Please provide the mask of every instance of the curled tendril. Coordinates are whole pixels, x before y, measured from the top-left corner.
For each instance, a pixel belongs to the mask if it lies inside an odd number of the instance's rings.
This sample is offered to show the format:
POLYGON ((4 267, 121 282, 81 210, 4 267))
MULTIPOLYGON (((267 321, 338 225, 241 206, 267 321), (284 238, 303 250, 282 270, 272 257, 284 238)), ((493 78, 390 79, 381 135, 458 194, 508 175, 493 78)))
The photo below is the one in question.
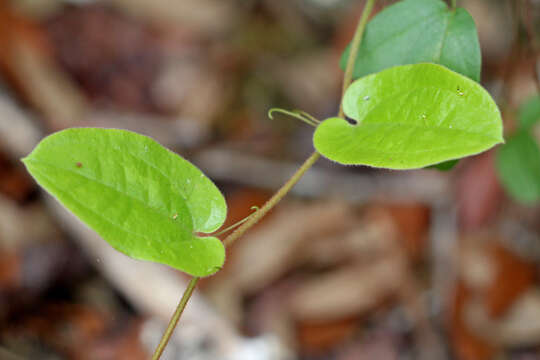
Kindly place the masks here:
POLYGON ((305 112, 300 110, 296 110, 290 111, 279 108, 273 108, 268 111, 268 115, 270 119, 274 120, 273 113, 276 113, 275 112, 290 116, 310 125, 314 127, 315 127, 321 122, 311 115, 305 112))

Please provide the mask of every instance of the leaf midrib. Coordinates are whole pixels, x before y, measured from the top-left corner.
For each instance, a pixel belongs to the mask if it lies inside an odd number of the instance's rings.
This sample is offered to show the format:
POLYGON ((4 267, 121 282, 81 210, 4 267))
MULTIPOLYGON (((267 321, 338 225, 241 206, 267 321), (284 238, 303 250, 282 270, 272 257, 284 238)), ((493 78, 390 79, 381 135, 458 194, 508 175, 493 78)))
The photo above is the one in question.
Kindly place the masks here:
MULTIPOLYGON (((452 146, 443 147, 440 147, 428 149, 411 151, 410 150, 404 151, 388 151, 382 150, 379 148, 375 148, 367 147, 362 144, 360 146, 363 150, 367 150, 367 151, 380 153, 387 154, 420 154, 430 152, 447 150, 448 149, 452 149, 456 148, 452 146)), ((464 147, 460 147, 461 150, 464 147)), ((446 159, 449 160, 453 160, 451 159, 446 159)))
MULTIPOLYGON (((43 178, 47 179, 51 188, 56 188, 57 192, 70 199, 75 203, 79 204, 80 206, 88 211, 98 218, 118 229, 126 234, 136 236, 147 242, 155 242, 156 240, 147 236, 130 230, 116 223, 111 221, 94 210, 86 206, 81 202, 67 192, 62 190, 54 185, 54 180, 43 172, 38 170, 36 172, 40 174, 43 178)), ((179 244, 186 244, 183 246, 187 246, 194 240, 199 239, 203 241, 205 237, 200 237, 192 235, 189 239, 185 240, 176 238, 177 239, 171 238, 172 242, 175 242, 179 244)), ((206 267, 201 265, 201 263, 187 251, 181 256, 187 256, 192 259, 192 262, 201 269, 205 269, 206 267)), ((142 255, 138 254, 137 257, 142 260, 159 261, 159 259, 151 256, 144 256, 144 251, 142 255)), ((180 258, 176 257, 176 261, 179 261, 180 258)))
MULTIPOLYGON (((193 228, 192 231, 203 233, 207 233, 196 228, 197 221, 194 218, 189 204, 189 200, 193 194, 194 191, 197 184, 197 179, 191 186, 191 190, 189 194, 180 186, 175 183, 172 179, 158 167, 157 167, 151 162, 147 161, 142 157, 138 156, 124 147, 122 150, 112 147, 111 150, 118 153, 130 155, 134 159, 139 161, 153 170, 169 183, 169 184, 179 195, 184 201, 186 206, 189 210, 193 228)), ((177 156, 176 154, 168 149, 164 149, 168 156, 177 156)), ((72 145, 70 142, 66 144, 55 144, 54 147, 62 147, 72 145)), ((159 144, 152 140, 151 144, 144 144, 153 147, 159 144)), ((181 158, 180 159, 193 166, 190 162, 181 158)), ((94 147, 93 143, 89 142, 87 145, 94 147)), ((138 200, 144 203, 144 201, 139 199, 138 200)), ((146 141, 148 139, 142 139, 146 141)))
MULTIPOLYGON (((155 208, 150 206, 144 201, 125 192, 119 190, 113 186, 105 182, 99 181, 98 179, 87 176, 81 173, 75 171, 71 169, 55 165, 48 162, 43 161, 39 161, 29 158, 25 161, 31 163, 38 166, 41 164, 45 165, 74 174, 75 175, 83 178, 89 181, 92 181, 103 186, 108 188, 117 193, 125 197, 133 200, 137 202, 147 209, 156 214, 166 219, 170 219, 170 215, 164 215, 162 212, 155 208)), ((51 180, 51 178, 47 176, 42 172, 38 170, 41 174, 43 176, 51 180)), ((36 169, 34 167, 34 172, 36 169)), ((91 209, 86 207, 84 208, 91 209)))
MULTIPOLYGON (((112 221, 107 218, 81 202, 67 192, 54 185, 54 179, 46 174, 47 173, 38 169, 40 168, 34 168, 33 171, 40 174, 43 178, 47 179, 49 183, 49 187, 56 189, 56 192, 60 193, 69 198, 82 207, 92 213, 97 217, 101 219, 128 234, 137 236, 142 238, 146 240, 151 240, 151 238, 133 231, 131 231, 124 227, 112 221)), ((188 241, 179 239, 175 241, 184 242, 190 242, 188 241)), ((115 189, 108 186, 104 184, 103 185, 116 191, 115 189)), ((82 176, 83 177, 90 180, 88 177, 82 176)), ((60 169, 64 168, 58 167, 60 169)))

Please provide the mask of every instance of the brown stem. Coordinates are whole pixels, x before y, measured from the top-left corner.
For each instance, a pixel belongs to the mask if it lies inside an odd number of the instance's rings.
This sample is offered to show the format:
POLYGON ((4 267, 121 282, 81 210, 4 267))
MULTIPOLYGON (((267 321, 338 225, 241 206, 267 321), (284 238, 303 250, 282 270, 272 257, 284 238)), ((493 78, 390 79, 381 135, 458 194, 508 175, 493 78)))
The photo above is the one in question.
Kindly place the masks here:
POLYGON ((161 340, 152 357, 152 360, 158 360, 161 356, 170 339, 171 336, 174 331, 179 320, 199 280, 199 277, 193 277, 190 281, 187 288, 184 293, 177 307, 175 312, 172 317, 164 334, 163 335, 161 340))

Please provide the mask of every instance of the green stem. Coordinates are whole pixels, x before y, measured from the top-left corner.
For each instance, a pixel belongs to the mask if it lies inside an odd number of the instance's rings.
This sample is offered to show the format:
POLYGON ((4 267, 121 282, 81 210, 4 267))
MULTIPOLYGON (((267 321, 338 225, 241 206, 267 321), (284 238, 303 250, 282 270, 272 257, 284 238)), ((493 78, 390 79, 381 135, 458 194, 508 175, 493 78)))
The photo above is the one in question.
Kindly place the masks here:
POLYGON ((162 337, 162 338, 152 357, 152 360, 158 360, 161 356, 170 339, 179 320, 199 280, 199 277, 193 277, 190 281, 187 288, 184 293, 177 307, 175 312, 170 320, 166 330, 162 337))
MULTIPOLYGON (((316 150, 310 156, 292 176, 260 209, 246 219, 248 220, 222 241, 227 248, 259 221, 263 217, 282 199, 321 156, 316 150)), ((366 25, 374 4, 376 0, 367 0, 363 12, 352 41, 351 48, 344 77, 342 93, 342 98, 351 82, 354 65, 366 25)), ((183 295, 153 356, 151 360, 158 360, 166 346, 180 318, 182 313, 200 278, 193 277, 183 295)), ((343 110, 341 106, 338 116, 343 117, 343 110)))
MULTIPOLYGON (((357 56, 368 19, 373 7, 375 0, 367 0, 365 5, 354 36, 352 40, 349 55, 345 72, 342 90, 342 98, 352 81, 353 73, 355 65, 355 60, 357 56)), ((338 117, 343 117, 344 115, 342 101, 340 107, 338 117)))
POLYGON ((457 0, 451 0, 451 8, 452 10, 456 10, 457 4, 457 0))

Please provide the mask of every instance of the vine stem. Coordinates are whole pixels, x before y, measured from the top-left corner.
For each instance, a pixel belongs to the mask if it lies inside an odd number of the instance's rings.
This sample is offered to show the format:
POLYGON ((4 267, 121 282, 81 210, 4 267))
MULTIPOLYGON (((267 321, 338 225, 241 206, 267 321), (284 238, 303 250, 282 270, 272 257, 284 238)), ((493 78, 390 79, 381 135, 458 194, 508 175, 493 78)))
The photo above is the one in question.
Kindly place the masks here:
MULTIPOLYGON (((228 236, 223 241, 225 247, 229 247, 233 243, 270 211, 291 189, 300 179, 304 174, 319 159, 320 155, 316 150, 301 166, 292 176, 262 207, 250 216, 244 223, 228 236)), ((194 276, 190 281, 173 315, 170 320, 166 330, 163 335, 152 357, 152 360, 159 360, 172 335, 189 300, 200 278, 194 276)))
MULTIPOLYGON (((342 91, 342 99, 350 83, 351 85, 354 70, 355 60, 357 56, 368 19, 374 5, 375 0, 367 0, 365 5, 360 19, 356 30, 352 40, 349 54, 345 71, 343 84, 342 91)), ((343 105, 341 100, 340 107, 338 117, 344 117, 343 105)))
MULTIPOLYGON (((309 157, 282 187, 258 210, 253 214, 238 228, 223 240, 224 246, 228 247, 232 244, 269 212, 273 207, 279 203, 282 199, 321 156, 316 150, 309 157)), ((351 44, 351 48, 348 59, 344 77, 342 92, 342 99, 346 91, 352 80, 354 65, 368 19, 376 0, 367 0, 351 44)), ((194 276, 190 281, 173 315, 161 340, 152 357, 152 360, 159 360, 173 333, 188 302, 200 278, 194 276)), ((343 118, 343 110, 341 105, 338 116, 343 118)))
POLYGON ((163 336, 152 357, 152 360, 158 360, 161 356, 170 339, 171 336, 188 302, 199 280, 199 277, 193 277, 190 281, 187 288, 184 293, 173 315, 163 336))
POLYGON ((456 10, 457 4, 457 0, 452 0, 451 2, 452 10, 456 10))
POLYGON ((224 239, 223 243, 227 247, 232 244, 271 210, 291 189, 300 179, 308 169, 310 169, 315 162, 319 159, 320 155, 319 153, 315 151, 310 156, 292 176, 266 203, 243 224, 232 233, 224 239))

